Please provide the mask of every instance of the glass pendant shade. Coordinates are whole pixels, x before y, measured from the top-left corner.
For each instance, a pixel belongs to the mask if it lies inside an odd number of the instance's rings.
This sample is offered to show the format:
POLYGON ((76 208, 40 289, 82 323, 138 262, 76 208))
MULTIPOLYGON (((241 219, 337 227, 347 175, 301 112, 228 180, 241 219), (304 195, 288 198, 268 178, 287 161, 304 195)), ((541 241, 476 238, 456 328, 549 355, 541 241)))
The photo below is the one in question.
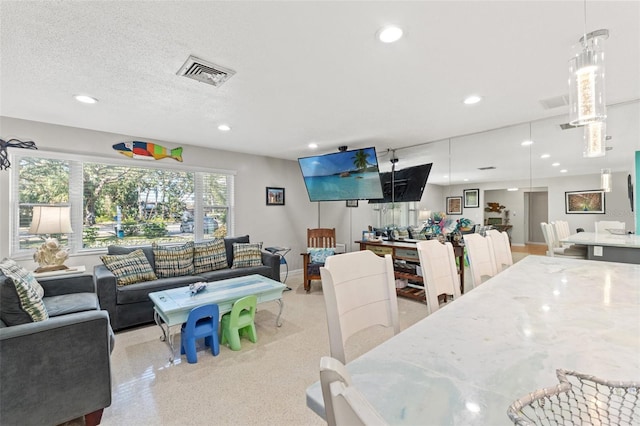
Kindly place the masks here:
POLYGON ((598 35, 601 31, 605 31, 608 37, 608 31, 600 30, 586 35, 586 42, 574 46, 574 53, 569 61, 569 82, 570 124, 574 126, 584 125, 596 121, 603 121, 606 117, 605 92, 605 70, 603 42, 606 37, 598 35))
POLYGON ((583 137, 584 143, 584 147, 583 156, 589 158, 605 156, 606 150, 605 142, 606 138, 606 123, 602 121, 603 122, 596 122, 590 123, 584 126, 584 133, 583 137))
POLYGON ((601 189, 605 192, 611 192, 612 188, 612 179, 611 170, 607 168, 608 169, 601 169, 601 189))

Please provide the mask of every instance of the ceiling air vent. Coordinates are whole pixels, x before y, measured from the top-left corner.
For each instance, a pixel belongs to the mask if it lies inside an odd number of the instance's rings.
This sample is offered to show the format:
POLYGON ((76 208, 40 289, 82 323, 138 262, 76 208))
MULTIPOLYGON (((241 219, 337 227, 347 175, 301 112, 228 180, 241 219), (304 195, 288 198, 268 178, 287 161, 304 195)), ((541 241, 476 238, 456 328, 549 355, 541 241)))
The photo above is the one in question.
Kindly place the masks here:
POLYGON ((540 102, 545 109, 552 109, 569 105, 569 98, 568 93, 567 95, 563 95, 551 98, 540 100, 540 102))
POLYGON ((235 74, 235 71, 203 60, 193 56, 189 56, 187 60, 176 74, 180 76, 188 77, 197 81, 219 87, 231 77, 235 74))
POLYGON ((494 166, 488 166, 486 167, 481 167, 477 169, 479 170, 492 170, 497 168, 494 166))

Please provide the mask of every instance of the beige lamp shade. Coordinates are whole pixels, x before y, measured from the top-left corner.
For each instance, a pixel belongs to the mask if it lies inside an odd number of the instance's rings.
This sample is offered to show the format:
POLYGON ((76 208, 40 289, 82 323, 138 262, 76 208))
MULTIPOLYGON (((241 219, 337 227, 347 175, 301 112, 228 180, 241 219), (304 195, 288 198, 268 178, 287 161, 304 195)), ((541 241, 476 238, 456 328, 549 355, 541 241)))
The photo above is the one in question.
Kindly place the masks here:
POLYGON ((73 232, 70 222, 70 208, 67 206, 33 206, 33 216, 31 225, 29 231, 30 234, 65 234, 73 232))
POLYGON ((431 211, 427 210, 420 210, 418 216, 418 220, 420 221, 424 221, 428 220, 431 216, 431 211))

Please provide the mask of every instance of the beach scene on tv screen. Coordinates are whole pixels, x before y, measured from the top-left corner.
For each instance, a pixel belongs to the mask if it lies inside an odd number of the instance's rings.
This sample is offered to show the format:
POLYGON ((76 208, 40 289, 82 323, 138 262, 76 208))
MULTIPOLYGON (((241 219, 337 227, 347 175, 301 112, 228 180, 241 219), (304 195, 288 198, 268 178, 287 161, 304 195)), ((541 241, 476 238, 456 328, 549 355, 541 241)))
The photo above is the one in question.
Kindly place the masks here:
POLYGON ((358 199, 381 198, 382 192, 376 155, 374 147, 349 151, 312 157, 300 158, 299 162, 309 196, 311 201, 324 201, 358 199))

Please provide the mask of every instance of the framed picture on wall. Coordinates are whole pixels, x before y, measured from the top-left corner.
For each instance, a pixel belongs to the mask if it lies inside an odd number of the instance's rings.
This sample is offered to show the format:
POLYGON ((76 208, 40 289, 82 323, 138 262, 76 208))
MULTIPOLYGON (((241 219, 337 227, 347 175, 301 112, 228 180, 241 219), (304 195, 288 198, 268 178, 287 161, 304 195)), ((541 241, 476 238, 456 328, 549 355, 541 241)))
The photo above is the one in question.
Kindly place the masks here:
POLYGON ((565 192, 565 204, 566 214, 605 214, 605 192, 602 190, 592 190, 588 191, 571 191, 565 192))
POLYGON ((270 187, 266 187, 266 205, 285 205, 285 188, 270 187))
POLYGON ((358 207, 358 200, 346 200, 346 207, 358 207))
POLYGON ((464 197, 458 196, 452 197, 446 197, 446 214, 453 215, 462 215, 462 198, 464 197))
POLYGON ((464 208, 479 208, 479 189, 468 189, 463 191, 464 203, 464 208))

